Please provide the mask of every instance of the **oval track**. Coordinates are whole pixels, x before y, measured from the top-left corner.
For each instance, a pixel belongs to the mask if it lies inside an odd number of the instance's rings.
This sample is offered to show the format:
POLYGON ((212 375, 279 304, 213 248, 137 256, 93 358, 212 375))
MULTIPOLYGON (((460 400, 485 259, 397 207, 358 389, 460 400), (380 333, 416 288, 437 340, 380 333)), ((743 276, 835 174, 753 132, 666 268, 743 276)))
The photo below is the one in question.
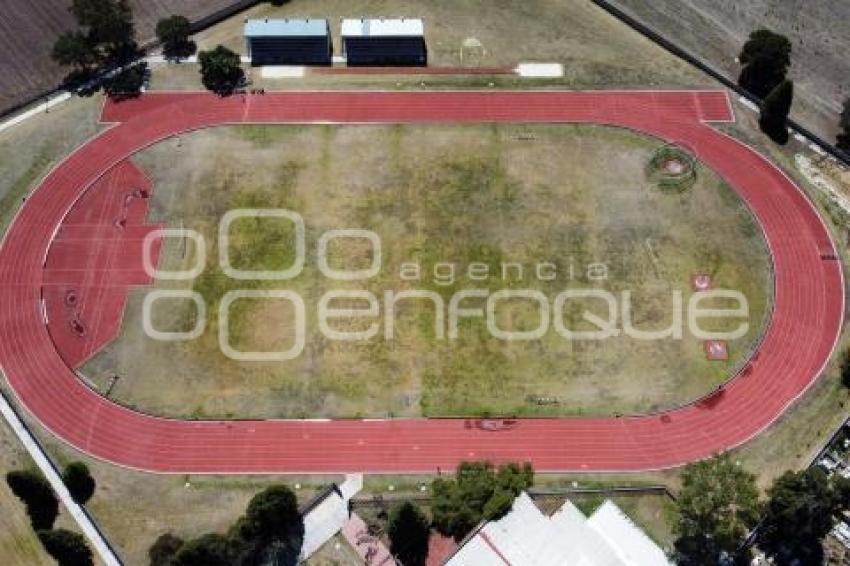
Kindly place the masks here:
POLYGON ((0 364, 19 401, 54 434, 84 452, 116 464, 150 471, 184 473, 313 472, 427 472, 452 467, 463 458, 531 460, 538 470, 642 470, 676 466, 742 444, 770 424, 815 381, 829 359, 841 329, 844 305, 843 277, 829 233, 809 201, 782 172, 751 149, 705 124, 733 119, 724 92, 625 92, 297 92, 221 98, 199 93, 146 95, 139 100, 105 107, 105 118, 119 123, 91 140, 53 170, 24 205, 0 247, 0 364), (217 125, 247 123, 367 123, 580 122, 622 126, 685 145, 733 187, 759 220, 772 254, 775 271, 774 314, 748 370, 731 381, 711 402, 696 403, 659 415, 612 418, 527 419, 509 431, 490 432, 466 428, 463 420, 442 419, 358 421, 183 421, 148 416, 114 404, 85 386, 57 353, 47 331, 41 311, 43 264, 57 226, 83 192, 113 166, 141 149, 175 133, 217 125))

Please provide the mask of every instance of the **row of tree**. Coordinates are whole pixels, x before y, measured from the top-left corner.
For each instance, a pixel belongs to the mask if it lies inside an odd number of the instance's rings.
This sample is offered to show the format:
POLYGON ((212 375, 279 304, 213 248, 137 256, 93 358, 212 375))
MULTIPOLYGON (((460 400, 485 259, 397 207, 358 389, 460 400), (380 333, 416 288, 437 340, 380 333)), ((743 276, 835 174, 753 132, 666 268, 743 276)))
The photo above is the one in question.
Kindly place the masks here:
POLYGON ((837 475, 829 476, 817 466, 800 472, 787 472, 778 478, 768 490, 766 502, 760 501, 755 476, 744 469, 726 454, 687 466, 682 475, 683 485, 677 503, 680 518, 677 528, 678 537, 675 543, 675 559, 680 565, 731 564, 746 561, 745 538, 758 525, 755 544, 777 564, 821 564, 823 556, 822 542, 839 516, 850 505, 850 482, 837 475))
MULTIPOLYGON (((78 28, 61 34, 54 44, 51 55, 54 61, 70 69, 65 79, 65 85, 84 93, 93 93, 101 86, 108 95, 115 97, 138 96, 149 74, 147 63, 140 59, 142 52, 135 39, 135 28, 131 10, 126 0, 72 0, 70 9, 78 28)), ((186 57, 194 53, 196 46, 190 38, 191 28, 190 22, 183 16, 175 15, 159 20, 156 27, 157 37, 162 46, 165 57, 175 59, 186 57)))
MULTIPOLYGON (((533 484, 534 472, 530 465, 507 464, 497 468, 486 462, 463 462, 458 466, 454 479, 440 478, 432 483, 432 520, 414 503, 405 500, 389 508, 387 530, 391 552, 404 566, 423 566, 427 558, 430 533, 432 528, 459 541, 483 520, 497 519, 509 511, 516 496, 533 484)), ((170 533, 162 534, 149 549, 150 566, 187 566, 201 564, 208 566, 271 564, 285 565, 297 563, 304 536, 303 520, 298 511, 295 495, 286 486, 273 486, 252 497, 244 515, 225 534, 211 533, 186 541, 170 533)))
POLYGON ((245 566, 265 564, 283 565, 297 565, 304 537, 303 519, 298 509, 295 495, 288 487, 280 485, 268 488, 254 496, 249 503, 244 514, 229 529, 226 534, 211 533, 186 541, 169 533, 160 536, 149 550, 151 566, 245 566))
POLYGON ((751 33, 739 56, 740 62, 743 66, 738 80, 738 84, 762 100, 759 124, 762 131, 777 143, 785 144, 788 140, 787 120, 793 100, 793 82, 786 77, 791 63, 792 45, 786 37, 766 29, 760 29, 751 33))
MULTIPOLYGON (((759 122, 761 130, 777 143, 784 144, 789 140, 787 121, 793 101, 793 81, 786 77, 791 64, 792 45, 787 37, 766 29, 759 29, 750 34, 739 55, 739 61, 743 66, 737 83, 761 100, 761 110, 759 122)), ((836 138, 836 147, 850 154, 850 97, 844 101, 839 123, 839 133, 836 138)))
MULTIPOLYGON (((45 549, 61 566, 88 566, 94 563, 91 551, 82 535, 65 529, 53 529, 59 510, 59 502, 48 481, 38 472, 28 469, 11 471, 6 476, 6 482, 13 493, 24 503, 32 526, 45 549)), ((64 469, 62 478, 72 497, 78 504, 85 504, 95 492, 95 482, 85 464, 81 462, 73 462, 64 469)))
POLYGON ((148 74, 147 64, 139 59, 142 53, 135 39, 135 29, 130 8, 126 0, 72 0, 70 10, 77 24, 77 29, 65 32, 56 40, 51 54, 54 61, 71 69, 65 79, 66 85, 85 93, 93 93, 100 85, 111 97, 138 94, 148 74))

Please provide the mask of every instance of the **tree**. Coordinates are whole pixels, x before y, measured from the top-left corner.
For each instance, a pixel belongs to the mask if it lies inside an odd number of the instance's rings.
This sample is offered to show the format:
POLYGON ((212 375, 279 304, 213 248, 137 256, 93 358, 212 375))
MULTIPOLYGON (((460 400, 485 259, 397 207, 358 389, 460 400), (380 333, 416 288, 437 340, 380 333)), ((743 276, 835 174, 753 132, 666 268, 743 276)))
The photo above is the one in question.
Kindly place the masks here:
POLYGON ((755 476, 734 463, 728 455, 720 455, 707 460, 687 465, 682 475, 683 486, 676 503, 680 518, 676 529, 678 537, 675 543, 676 563, 683 565, 717 564, 723 555, 732 555, 757 522, 759 515, 758 491, 755 481, 755 476))
POLYGON ((249 503, 245 515, 248 526, 255 537, 266 539, 285 538, 294 535, 303 536, 303 520, 298 510, 296 496, 288 487, 281 485, 267 488, 253 497, 249 503))
POLYGON ((58 63, 72 68, 64 80, 68 85, 78 86, 91 79, 101 67, 123 65, 138 57, 141 52, 134 39, 134 27, 132 19, 132 13, 126 0, 72 0, 70 10, 80 29, 62 33, 54 44, 51 56, 58 63))
POLYGON ((168 58, 179 58, 186 57, 194 53, 196 49, 195 43, 191 41, 189 37, 191 33, 191 25, 189 21, 186 17, 178 15, 173 15, 169 17, 160 19, 156 26, 156 35, 163 48, 163 54, 168 58))
POLYGON ((94 493, 96 485, 95 481, 92 477, 88 468, 83 462, 71 462, 65 469, 62 476, 63 481, 68 489, 73 500, 79 504, 84 504, 91 498, 94 493))
POLYGON ((60 65, 73 67, 79 71, 85 72, 90 70, 91 66, 96 64, 98 59, 98 54, 87 38, 86 34, 78 30, 66 32, 60 35, 53 47, 51 54, 51 58, 60 65))
POLYGON ((769 57, 775 60, 778 64, 787 69, 790 65, 791 61, 792 46, 787 37, 767 29, 762 28, 751 32, 743 47, 739 57, 742 64, 746 65, 759 57, 769 57))
POLYGON ((419 508, 409 501, 405 501, 391 508, 389 515, 388 535, 390 539, 390 549, 393 555, 399 559, 404 566, 424 566, 428 553, 428 543, 430 534, 429 521, 419 508))
POLYGON ((507 514, 511 509, 516 496, 514 492, 505 489, 497 488, 485 504, 482 510, 482 515, 485 520, 496 520, 507 514))
POLYGON ((210 533, 186 542, 181 547, 174 555, 170 564, 174 566, 232 566, 233 562, 230 543, 226 537, 216 533, 210 533))
POLYGON ((100 55, 101 63, 118 64, 123 64, 134 58, 140 53, 134 38, 135 31, 132 19, 132 12, 126 0, 72 0, 71 11, 79 26, 85 29, 90 44, 97 49, 100 55))
POLYGON ((170 566, 172 559, 184 544, 184 542, 181 538, 177 537, 170 533, 165 533, 157 538, 153 545, 149 548, 148 553, 150 562, 150 566, 170 566))
POLYGON ((36 530, 50 530, 58 514, 58 500, 46 479, 37 472, 29 470, 23 471, 12 471, 6 474, 6 480, 12 492, 25 503, 32 526, 36 530))
POLYGON ((239 55, 219 44, 214 50, 200 52, 198 58, 201 68, 202 82, 206 88, 220 95, 227 95, 232 93, 239 85, 243 77, 243 72, 241 68, 239 55))
POLYGON ((497 519, 507 512, 518 494, 533 484, 533 468, 527 463, 521 467, 516 464, 506 464, 495 470, 489 462, 463 462, 458 466, 454 480, 438 479, 432 483, 432 510, 434 526, 443 534, 460 540, 482 520, 497 519))
POLYGON ((769 499, 766 505, 762 526, 759 531, 758 547, 779 564, 821 564, 823 556, 822 541, 834 524, 835 517, 848 503, 847 483, 837 476, 831 480, 820 467, 812 467, 801 472, 787 472, 775 480, 768 492, 769 499))
POLYGON ((247 507, 246 512, 229 530, 228 536, 235 563, 246 564, 266 564, 293 565, 297 563, 303 542, 304 532, 303 519, 298 510, 296 496, 287 486, 272 486, 254 496, 247 507))
POLYGON ((63 529, 43 530, 38 531, 39 538, 46 551, 58 562, 59 566, 90 566, 94 563, 92 553, 82 535, 63 529))
POLYGON ((793 81, 785 80, 770 92, 763 102, 759 122, 760 129, 775 142, 783 146, 789 139, 787 120, 793 100, 793 81))
POLYGON ((739 78, 739 85, 760 99, 764 99, 769 93, 774 88, 785 79, 785 70, 778 66, 773 60, 768 57, 757 57, 750 63, 742 68, 739 78))
POLYGON ((837 147, 850 154, 850 97, 843 102, 843 109, 840 118, 839 126, 841 130, 837 137, 837 147))
POLYGON ((765 29, 760 29, 751 33, 738 58, 743 66, 739 79, 739 85, 760 98, 764 98, 773 89, 784 80, 791 62, 792 47, 790 41, 784 36, 765 29))
POLYGON ((148 75, 148 66, 145 60, 123 68, 108 78, 104 82, 104 90, 106 94, 113 98, 120 99, 132 98, 140 95, 148 75))

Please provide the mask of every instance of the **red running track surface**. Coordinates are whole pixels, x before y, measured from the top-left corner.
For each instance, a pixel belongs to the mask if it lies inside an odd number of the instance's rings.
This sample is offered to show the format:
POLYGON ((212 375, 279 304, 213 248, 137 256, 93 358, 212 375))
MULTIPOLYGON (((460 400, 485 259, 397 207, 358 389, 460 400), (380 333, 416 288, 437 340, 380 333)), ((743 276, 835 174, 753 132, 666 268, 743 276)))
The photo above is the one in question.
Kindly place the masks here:
MULTIPOLYGON (((142 243, 146 235, 161 226, 145 224, 153 184, 130 161, 123 161, 98 180, 75 204, 63 220, 49 248, 43 276, 43 297, 48 329, 60 355, 71 369, 81 366, 102 347, 118 336, 130 286, 145 285, 153 282, 143 268, 142 243)), ((157 262, 161 239, 152 240, 151 261, 157 262)))
POLYGON ((460 459, 529 460, 540 470, 644 470, 676 466, 739 445, 768 426, 817 379, 833 350, 842 325, 844 303, 843 276, 828 231, 807 198, 780 170, 748 147, 708 126, 704 121, 733 119, 724 92, 293 92, 220 98, 200 93, 146 95, 139 100, 105 107, 104 120, 120 122, 77 150, 46 177, 21 210, 0 248, 0 364, 21 403, 55 435, 88 454, 117 464, 150 471, 187 473, 312 472, 424 472, 452 468, 460 459), (759 219, 772 253, 775 272, 774 311, 758 352, 741 373, 710 398, 661 414, 615 418, 523 419, 507 430, 486 431, 461 419, 204 421, 183 421, 148 416, 114 404, 87 387, 66 364, 49 334, 42 315, 41 293, 46 283, 45 259, 56 230, 76 201, 106 173, 137 151, 175 133, 224 123, 367 123, 580 122, 622 126, 686 146, 731 184, 759 219))

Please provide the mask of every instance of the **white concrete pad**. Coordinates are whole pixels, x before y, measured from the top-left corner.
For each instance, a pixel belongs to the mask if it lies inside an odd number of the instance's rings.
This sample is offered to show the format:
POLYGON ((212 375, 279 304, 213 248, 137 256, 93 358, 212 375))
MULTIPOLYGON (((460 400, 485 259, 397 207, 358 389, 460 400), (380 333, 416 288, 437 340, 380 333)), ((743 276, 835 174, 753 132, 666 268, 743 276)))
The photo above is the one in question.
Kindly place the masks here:
POLYGON ((520 63, 516 69, 517 74, 522 77, 537 78, 559 78, 564 76, 564 72, 563 65, 559 63, 520 63))
POLYGON ((305 74, 305 67, 301 66, 263 66, 261 69, 261 77, 268 79, 279 79, 302 78, 305 74))

